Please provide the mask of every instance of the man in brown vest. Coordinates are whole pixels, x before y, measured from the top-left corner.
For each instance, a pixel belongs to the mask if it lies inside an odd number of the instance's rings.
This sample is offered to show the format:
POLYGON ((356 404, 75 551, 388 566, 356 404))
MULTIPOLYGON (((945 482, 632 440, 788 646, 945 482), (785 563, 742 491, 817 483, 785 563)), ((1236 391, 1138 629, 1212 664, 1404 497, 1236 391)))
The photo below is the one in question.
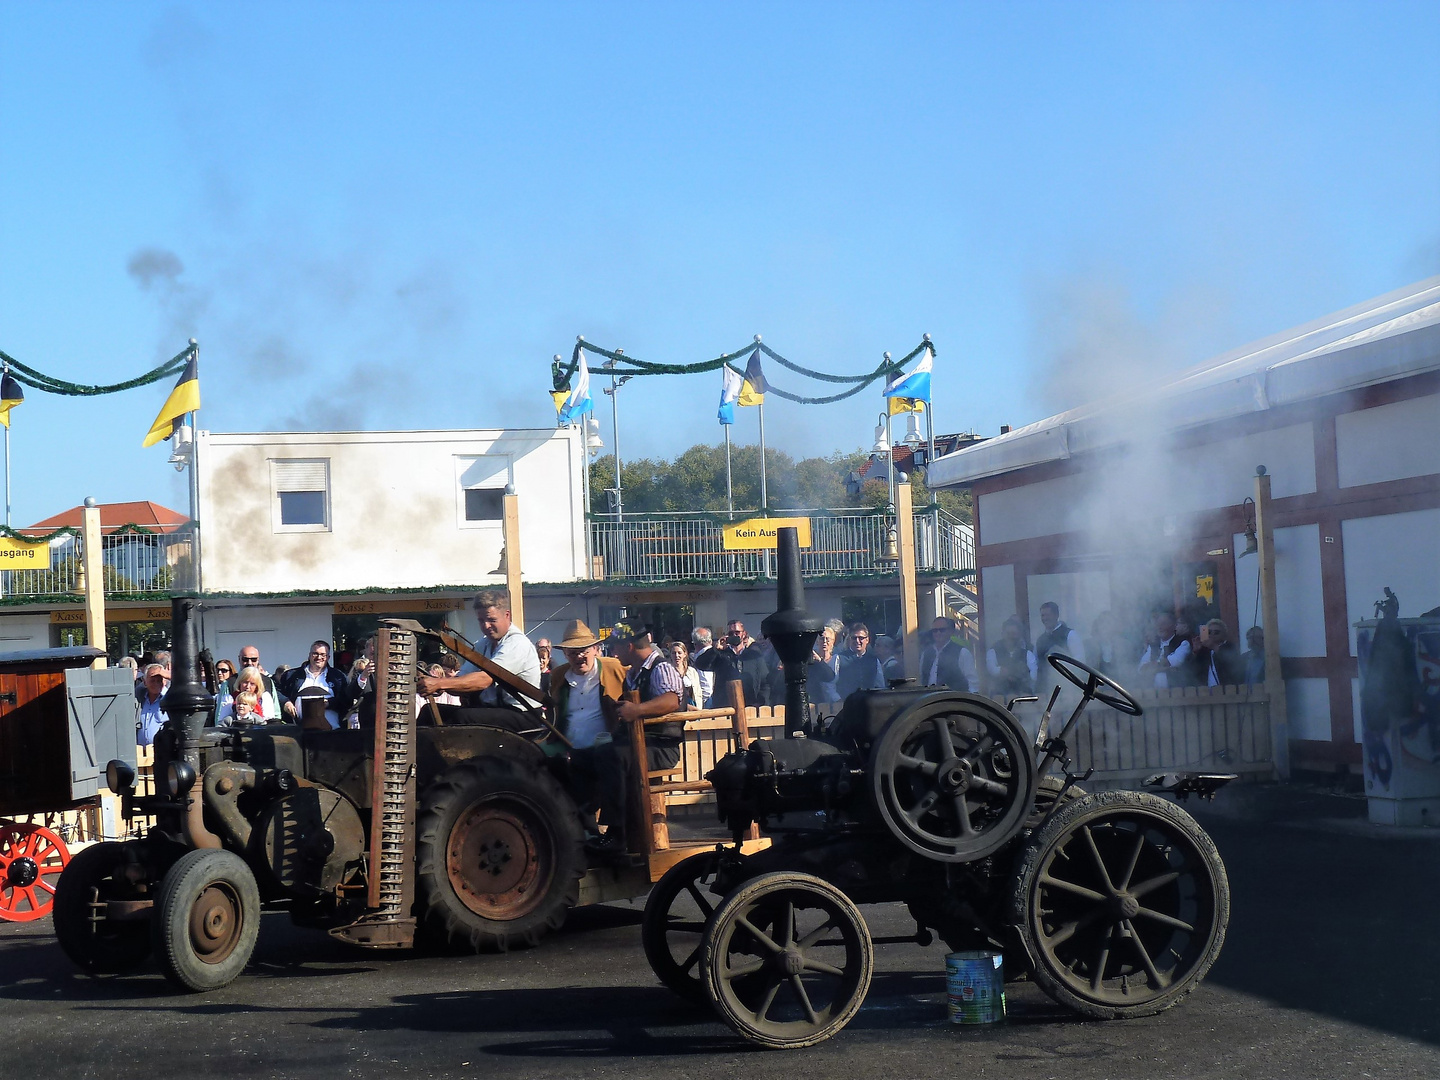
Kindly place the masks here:
POLYGON ((618 728, 618 710, 624 696, 625 668, 619 660, 600 655, 600 641, 582 620, 574 620, 568 625, 559 646, 567 662, 550 671, 550 689, 556 725, 573 746, 569 756, 572 789, 589 832, 594 836, 594 815, 599 806, 600 773, 610 755, 601 753, 601 748, 612 741, 618 728))

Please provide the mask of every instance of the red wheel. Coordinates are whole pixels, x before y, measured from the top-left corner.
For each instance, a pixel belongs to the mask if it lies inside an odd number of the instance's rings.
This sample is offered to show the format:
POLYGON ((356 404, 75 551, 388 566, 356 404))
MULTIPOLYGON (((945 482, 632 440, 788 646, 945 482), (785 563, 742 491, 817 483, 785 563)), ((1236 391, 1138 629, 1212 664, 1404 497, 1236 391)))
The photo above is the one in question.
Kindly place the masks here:
POLYGON ((19 922, 35 921, 50 914, 56 885, 60 875, 70 860, 69 850, 59 836, 44 827, 0 820, 0 920, 19 922))

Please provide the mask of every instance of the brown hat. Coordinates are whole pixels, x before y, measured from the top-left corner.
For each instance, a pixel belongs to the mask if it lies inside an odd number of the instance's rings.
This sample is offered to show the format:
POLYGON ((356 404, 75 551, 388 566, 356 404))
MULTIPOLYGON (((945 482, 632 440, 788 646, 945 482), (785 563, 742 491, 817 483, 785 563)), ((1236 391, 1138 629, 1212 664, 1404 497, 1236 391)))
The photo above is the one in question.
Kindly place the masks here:
POLYGON ((559 645, 560 649, 582 649, 596 644, 600 641, 583 621, 577 619, 570 622, 559 645))

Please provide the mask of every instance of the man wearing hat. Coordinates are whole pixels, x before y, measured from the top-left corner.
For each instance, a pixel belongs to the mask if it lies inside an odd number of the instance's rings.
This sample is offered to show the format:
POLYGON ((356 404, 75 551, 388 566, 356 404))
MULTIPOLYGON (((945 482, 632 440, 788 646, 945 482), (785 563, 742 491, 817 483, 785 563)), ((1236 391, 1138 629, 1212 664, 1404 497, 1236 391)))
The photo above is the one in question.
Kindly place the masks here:
POLYGON ((600 641, 582 620, 574 620, 568 624, 560 646, 566 662, 550 672, 550 686, 556 725, 577 750, 591 750, 595 745, 597 736, 612 731, 624 693, 626 673, 625 667, 618 659, 599 655, 600 641))
POLYGON ((582 620, 573 620, 567 627, 559 646, 566 662, 550 672, 550 688, 556 725, 573 746, 569 759, 572 788, 586 821, 587 829, 593 834, 594 811, 598 808, 599 775, 604 756, 598 753, 600 747, 612 740, 617 721, 619 705, 624 695, 626 670, 618 659, 600 655, 600 641, 582 620))
MULTIPOLYGON (((639 700, 621 700, 616 709, 617 719, 623 724, 679 711, 684 686, 682 676, 653 643, 649 628, 635 620, 622 620, 612 628, 610 640, 614 645, 616 659, 628 668, 623 689, 639 700)), ((634 783, 634 755, 629 736, 623 732, 595 749, 596 776, 602 823, 607 826, 604 848, 625 851, 625 831, 630 793, 634 783)), ((683 723, 674 722, 646 728, 647 772, 670 768, 679 762, 683 723)))

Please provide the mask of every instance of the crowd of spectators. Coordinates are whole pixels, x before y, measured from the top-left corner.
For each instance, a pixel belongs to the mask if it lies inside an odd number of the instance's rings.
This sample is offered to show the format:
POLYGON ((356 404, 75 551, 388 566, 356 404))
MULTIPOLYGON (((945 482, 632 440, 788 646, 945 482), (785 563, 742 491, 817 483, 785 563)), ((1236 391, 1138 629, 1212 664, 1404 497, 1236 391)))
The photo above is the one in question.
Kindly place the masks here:
POLYGON ((1245 635, 1246 651, 1241 653, 1227 624, 1220 618, 1204 619, 1191 612, 1161 609, 1140 620, 1126 633, 1122 622, 1111 611, 1103 612, 1092 621, 1088 635, 1067 626, 1056 603, 1047 601, 1040 610, 1043 629, 1032 645, 1020 616, 1012 615, 1003 622, 999 638, 987 649, 983 688, 989 695, 1010 697, 1033 694, 1053 683, 1046 658, 1052 651, 1075 657, 1128 687, 1139 689, 1164 689, 1263 683, 1265 674, 1263 630, 1252 626, 1245 635))
MULTIPOLYGON (((1054 683, 1045 657, 1055 651, 1079 658, 1124 685, 1141 689, 1254 684, 1265 679, 1264 637, 1259 626, 1245 632, 1243 653, 1225 621, 1162 608, 1129 629, 1109 610, 1096 616, 1085 635, 1068 624, 1056 602, 1046 601, 1040 608, 1041 631, 1033 642, 1019 614, 1008 616, 977 664, 977 649, 954 619, 940 615, 920 638, 918 683, 1008 698, 1039 693, 1054 683)), ((317 699, 310 714, 332 727, 357 726, 360 704, 372 687, 375 639, 369 636, 340 655, 340 665, 331 665, 331 643, 315 640, 304 663, 267 670, 255 645, 241 647, 237 664, 225 658, 216 662, 216 723, 227 725, 299 721, 307 698, 317 699)), ((738 680, 748 705, 781 705, 785 698, 785 668, 770 642, 753 638, 738 618, 719 631, 701 625, 686 638, 642 636, 656 647, 643 658, 646 673, 663 666, 659 681, 674 688, 677 710, 702 709, 728 705, 726 686, 738 680)), ((831 619, 818 636, 807 670, 810 700, 816 704, 839 703, 857 690, 881 689, 904 676, 903 639, 874 633, 866 623, 831 619)), ((501 590, 476 597, 484 635, 476 645, 490 658, 536 686, 573 666, 568 663, 552 669, 552 643, 543 637, 534 644, 509 620, 508 599, 501 590)), ((430 701, 444 710, 519 704, 512 694, 448 651, 422 673, 417 712, 430 701)), ((139 744, 150 745, 166 718, 162 705, 171 680, 171 653, 162 650, 119 661, 135 671, 139 744)), ((595 637, 596 655, 618 656, 631 648, 625 640, 595 637)), ((639 625, 630 619, 621 625, 632 631, 639 625)))

